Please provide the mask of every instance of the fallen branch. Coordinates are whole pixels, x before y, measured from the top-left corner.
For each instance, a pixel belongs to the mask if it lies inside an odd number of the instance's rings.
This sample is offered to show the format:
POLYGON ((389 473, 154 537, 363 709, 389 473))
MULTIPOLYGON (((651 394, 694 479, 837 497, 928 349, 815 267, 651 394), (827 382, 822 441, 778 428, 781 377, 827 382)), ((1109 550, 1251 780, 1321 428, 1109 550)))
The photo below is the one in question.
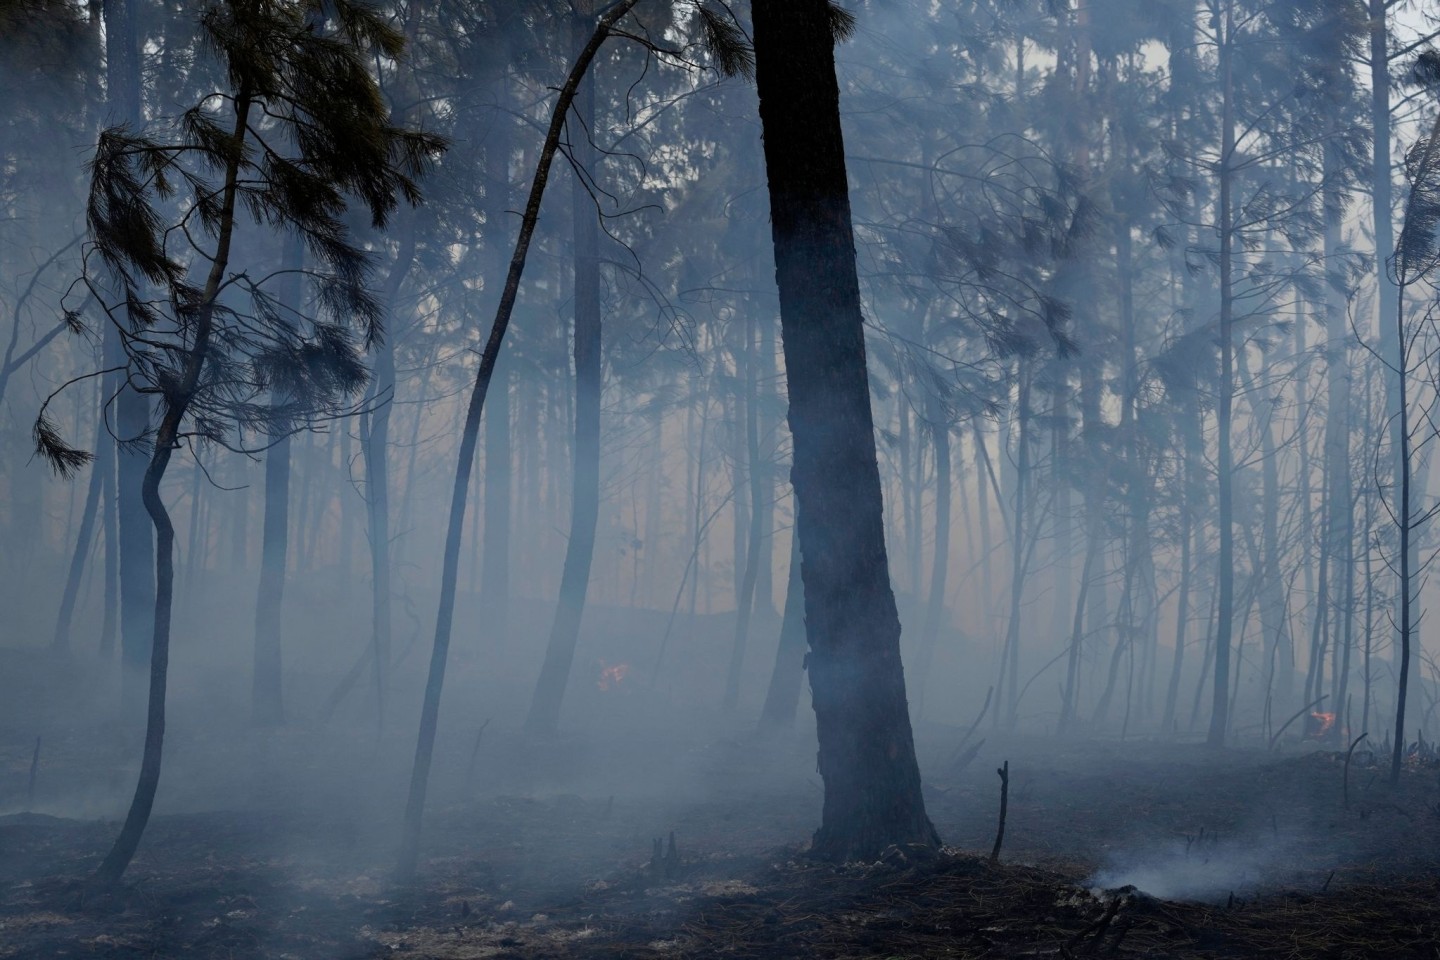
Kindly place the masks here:
POLYGON ((1293 722, 1312 708, 1316 706, 1329 697, 1323 694, 1322 696, 1307 704, 1287 720, 1285 724, 1273 735, 1269 743, 1269 749, 1273 750, 1278 740, 1293 722))
POLYGON ((991 704, 995 687, 991 685, 987 690, 987 694, 982 709, 957 746, 952 757, 952 765, 957 762, 966 744, 974 734, 983 720, 991 704))

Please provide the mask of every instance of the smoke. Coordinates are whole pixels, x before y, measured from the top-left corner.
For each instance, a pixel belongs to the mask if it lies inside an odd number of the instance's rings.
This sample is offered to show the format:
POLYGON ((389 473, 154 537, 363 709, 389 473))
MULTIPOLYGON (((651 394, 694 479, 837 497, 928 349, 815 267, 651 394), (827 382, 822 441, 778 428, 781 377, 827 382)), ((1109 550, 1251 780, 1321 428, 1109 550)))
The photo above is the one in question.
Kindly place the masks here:
POLYGON ((1104 890, 1130 886, 1153 897, 1170 900, 1207 900, 1234 894, 1247 895, 1277 884, 1286 866, 1293 864, 1294 846, 1277 832, 1246 831, 1227 837, 1202 830, 1197 834, 1190 834, 1140 850, 1128 849, 1114 852, 1107 858, 1109 862, 1089 879, 1087 886, 1104 890))

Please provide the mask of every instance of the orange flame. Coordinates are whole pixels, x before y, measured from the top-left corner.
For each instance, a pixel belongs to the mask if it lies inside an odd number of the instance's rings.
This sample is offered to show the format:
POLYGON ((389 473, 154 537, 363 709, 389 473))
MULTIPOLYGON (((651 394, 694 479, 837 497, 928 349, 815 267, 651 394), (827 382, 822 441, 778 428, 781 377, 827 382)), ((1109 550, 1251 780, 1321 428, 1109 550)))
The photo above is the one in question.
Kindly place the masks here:
POLYGON ((1306 725, 1307 729, 1305 735, 1307 739, 1321 739, 1330 733, 1336 721, 1336 714, 1332 712, 1311 712, 1306 725))
POLYGON ((598 688, 602 691, 607 691, 618 688, 628 675, 631 668, 628 664, 605 665, 604 661, 600 661, 602 667, 597 683, 598 688))

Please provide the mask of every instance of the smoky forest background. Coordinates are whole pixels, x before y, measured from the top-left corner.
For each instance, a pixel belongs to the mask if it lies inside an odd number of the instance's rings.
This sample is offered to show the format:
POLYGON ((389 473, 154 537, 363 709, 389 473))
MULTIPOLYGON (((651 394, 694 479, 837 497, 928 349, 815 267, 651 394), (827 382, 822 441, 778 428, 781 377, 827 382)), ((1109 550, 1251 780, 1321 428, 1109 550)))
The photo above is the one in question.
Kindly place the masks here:
POLYGON ((0 957, 1433 956, 1440 769, 1440 645, 1431 632, 1440 513, 1440 13, 1402 0, 0 0, 0 957))

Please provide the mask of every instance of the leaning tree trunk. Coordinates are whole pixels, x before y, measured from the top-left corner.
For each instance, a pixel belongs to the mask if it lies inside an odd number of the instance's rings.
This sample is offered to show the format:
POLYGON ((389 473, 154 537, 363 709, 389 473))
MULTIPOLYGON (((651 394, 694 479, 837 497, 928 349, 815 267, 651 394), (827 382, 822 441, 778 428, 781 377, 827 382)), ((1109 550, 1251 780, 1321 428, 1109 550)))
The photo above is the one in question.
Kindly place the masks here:
POLYGON ((216 303, 229 260, 236 215, 238 168, 246 137, 252 102, 250 91, 242 86, 233 100, 235 120, 233 134, 234 154, 227 167, 220 205, 216 215, 217 242, 204 285, 195 306, 195 322, 190 346, 184 351, 180 376, 164 391, 162 419, 157 430, 151 457, 143 478, 142 499, 155 528, 155 592, 146 729, 141 770, 132 802, 120 834, 97 870, 95 880, 103 884, 117 884, 134 855, 149 819, 157 789, 162 762, 174 576, 174 526, 160 494, 160 485, 180 437, 180 426, 197 391, 208 352, 216 303))
POLYGON ((825 783, 822 823, 814 837, 813 854, 833 860, 871 859, 891 843, 937 846, 939 839, 925 812, 908 711, 899 643, 900 623, 889 576, 863 328, 834 61, 831 5, 825 0, 756 0, 753 7, 756 68, 790 403, 789 407, 812 692, 819 740, 818 769, 825 783))
POLYGON ((418 854, 419 839, 452 628, 461 543, 469 485, 485 398, 494 372, 495 363, 513 312, 546 185, 565 121, 580 82, 611 29, 639 0, 621 0, 597 21, 593 34, 573 65, 554 106, 529 193, 495 317, 481 359, 467 407, 460 444, 445 541, 436 624, 406 811, 397 873, 403 880, 413 875, 418 854))
MULTIPOLYGON (((602 326, 598 250, 599 227, 596 210, 585 179, 593 174, 594 149, 590 139, 594 128, 596 83, 593 77, 578 90, 575 108, 577 122, 570 127, 574 253, 574 309, 575 420, 571 522, 558 601, 542 667, 524 726, 532 733, 554 733, 573 662, 588 589, 599 512, 601 363, 602 326)), ((586 39, 586 22, 576 19, 575 30, 579 43, 586 39)))

